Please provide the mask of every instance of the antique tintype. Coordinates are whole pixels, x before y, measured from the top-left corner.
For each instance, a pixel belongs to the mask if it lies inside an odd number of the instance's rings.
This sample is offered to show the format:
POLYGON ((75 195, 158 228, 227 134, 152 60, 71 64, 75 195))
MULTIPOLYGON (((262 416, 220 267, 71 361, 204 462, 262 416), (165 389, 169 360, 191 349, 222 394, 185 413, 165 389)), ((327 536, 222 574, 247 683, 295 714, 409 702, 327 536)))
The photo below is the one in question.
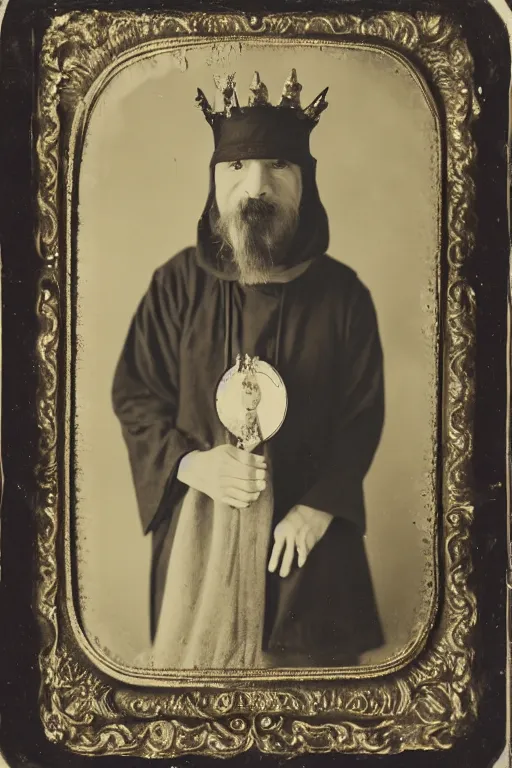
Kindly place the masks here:
POLYGON ((146 757, 231 756, 253 749, 288 756, 310 752, 388 753, 452 748, 477 720, 481 693, 474 677, 479 597, 472 579, 471 533, 478 501, 472 469, 475 442, 477 302, 467 267, 476 250, 477 174, 476 129, 481 107, 470 46, 450 14, 383 10, 371 14, 109 11, 83 11, 55 15, 42 35, 34 145, 37 168, 37 245, 42 265, 37 291, 38 423, 37 587, 34 606, 41 635, 39 712, 46 739, 81 755, 146 757))
MULTIPOLYGON (((385 44, 367 43, 368 25, 347 17, 317 21, 318 30, 360 35, 351 41, 333 35, 315 40, 309 20, 307 45, 277 35, 286 23, 298 34, 304 21, 270 17, 252 38, 250 22, 240 17, 190 18, 186 23, 213 25, 214 40, 182 37, 183 19, 148 17, 149 35, 138 16, 79 15, 55 22, 46 39, 45 56, 54 56, 72 31, 113 57, 107 68, 70 68, 62 89, 68 105, 69 158, 66 173, 65 239, 72 266, 67 291, 77 290, 76 308, 68 304, 67 324, 76 323, 78 350, 67 358, 68 397, 77 403, 67 427, 68 472, 78 472, 74 493, 67 475, 67 582, 76 575, 76 590, 66 598, 76 640, 99 667, 148 684, 228 680, 241 672, 264 681, 266 668, 276 669, 273 679, 292 680, 297 667, 303 677, 343 677, 356 666, 363 677, 398 669, 422 648, 433 622, 438 598, 436 489, 441 486, 448 512, 457 504, 457 523, 445 536, 461 536, 471 514, 470 489, 463 472, 455 486, 450 461, 461 465, 471 432, 472 386, 467 374, 472 352, 465 334, 472 326, 472 297, 451 260, 448 276, 447 324, 440 342, 441 126, 438 107, 421 74, 403 53, 385 45, 386 36, 411 24, 427 54, 435 45, 426 36, 456 34, 435 17, 375 19, 385 44), (240 447, 215 408, 217 384, 238 356, 249 372, 255 354, 285 380, 288 407, 282 427, 271 439, 240 447), (439 413, 450 436, 441 473, 437 476, 439 413), (194 248, 182 223, 203 208, 194 248), (380 588, 380 617, 363 536, 367 527, 370 559, 380 588), (152 541, 152 561, 148 568, 137 512, 152 541), (468 417, 458 443, 453 415, 463 409, 468 417), (438 387, 439 353, 444 356, 446 385, 438 387), (384 433, 384 357, 387 361, 387 415, 384 433), (126 26, 140 36, 141 52, 130 44, 126 26), (367 517, 362 486, 367 472, 375 487, 368 487, 367 517), (455 351, 468 361, 460 369, 450 364, 455 351), (400 440, 405 422, 412 426, 407 444, 400 440), (118 26, 118 51, 112 51, 112 29, 118 26), (397 307, 395 280, 406 288, 397 307), (135 644, 147 624, 151 638, 135 644), (337 141, 352 151, 335 155, 337 141), (239 83, 245 81, 249 96, 245 102, 239 83), (322 145, 310 147, 323 130, 322 145)), ((444 97, 452 120, 447 126, 447 170, 451 196, 464 194, 448 223, 448 236, 459 232, 470 247, 472 120, 478 112, 467 50, 444 97), (464 149, 464 162, 455 164, 456 149, 464 149)), ((56 100, 43 112, 52 76, 42 79, 43 110, 39 149, 43 178, 48 155, 46 127, 56 100)), ((470 643, 445 650, 457 656, 459 674, 469 674, 470 643)), ((475 614, 455 611, 445 617, 469 634, 475 614)), ((468 676, 466 717, 474 696, 468 676)), ((129 693, 118 696, 125 707, 132 706, 129 693)), ((42 313, 52 305, 42 295, 42 313)))
POLYGON ((77 272, 78 285, 75 462, 81 476, 76 496, 78 613, 86 636, 100 654, 124 667, 202 670, 367 667, 411 657, 422 644, 435 613, 436 469, 438 417, 438 365, 441 136, 438 112, 419 75, 397 53, 330 41, 302 46, 293 41, 259 39, 190 46, 176 45, 131 65, 99 95, 88 120, 76 192, 78 223, 76 232, 77 272), (125 160, 128 144, 155 145, 153 158, 144 152, 143 170, 125 160), (121 261, 126 272, 125 289, 113 305, 103 300, 115 284, 121 261), (112 117, 123 109, 131 112, 112 146, 112 117), (397 309, 393 274, 405 283, 407 294, 397 309), (414 425, 414 436, 401 442, 404 421, 414 425), (350 154, 333 155, 337 140, 351 147, 350 154), (153 546, 150 562, 138 518, 153 546), (268 77, 258 70, 265 57, 268 77), (102 450, 94 438, 101 427, 102 450), (190 153, 191 129, 197 143, 190 153), (97 369, 99 345, 104 363, 97 369))

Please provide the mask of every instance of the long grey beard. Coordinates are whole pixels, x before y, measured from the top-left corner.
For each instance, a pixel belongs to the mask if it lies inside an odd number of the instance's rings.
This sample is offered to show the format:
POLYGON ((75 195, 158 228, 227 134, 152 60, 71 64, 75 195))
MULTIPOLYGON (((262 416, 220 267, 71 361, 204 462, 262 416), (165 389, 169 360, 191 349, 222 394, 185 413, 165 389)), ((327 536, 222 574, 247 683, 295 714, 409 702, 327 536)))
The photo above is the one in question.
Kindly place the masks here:
POLYGON ((232 212, 219 217, 214 231, 231 250, 233 259, 238 269, 240 282, 244 284, 258 284, 270 282, 273 267, 283 264, 286 260, 288 250, 298 225, 298 212, 296 208, 275 205, 262 200, 250 198, 232 212))

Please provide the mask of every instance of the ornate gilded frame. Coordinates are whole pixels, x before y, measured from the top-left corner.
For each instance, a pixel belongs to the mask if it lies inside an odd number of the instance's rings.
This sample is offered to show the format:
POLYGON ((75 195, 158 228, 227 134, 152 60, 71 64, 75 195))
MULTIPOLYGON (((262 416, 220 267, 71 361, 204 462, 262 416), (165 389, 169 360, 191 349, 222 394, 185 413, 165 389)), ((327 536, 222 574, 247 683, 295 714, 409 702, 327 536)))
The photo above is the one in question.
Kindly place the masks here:
POLYGON ((277 14, 264 17, 198 13, 175 15, 95 12, 75 13, 55 18, 45 36, 42 53, 38 115, 37 156, 39 171, 37 240, 43 264, 36 308, 40 319, 38 417, 40 427, 37 612, 42 633, 40 711, 47 738, 81 754, 168 757, 189 754, 229 757, 253 747, 267 753, 286 756, 333 751, 388 754, 410 749, 439 750, 450 748, 477 715, 478 695, 472 676, 474 651, 472 636, 477 614, 475 598, 468 581, 471 571, 470 531, 474 512, 470 471, 474 390, 473 375, 475 308, 474 295, 464 276, 464 266, 473 246, 474 165, 475 151, 470 125, 478 113, 471 56, 457 26, 445 17, 428 14, 384 13, 365 19, 352 15, 277 14), (85 95, 107 67, 127 59, 138 48, 173 39, 187 42, 215 38, 326 40, 389 46, 420 68, 434 89, 443 117, 445 166, 445 204, 444 208, 446 283, 444 299, 442 462, 442 587, 438 617, 424 647, 412 661, 379 677, 276 680, 231 679, 202 686, 192 679, 155 689, 101 670, 80 646, 65 606, 64 561, 70 555, 66 548, 63 438, 70 410, 62 380, 63 362, 73 340, 65 319, 70 240, 63 234, 66 200, 70 193, 68 144, 72 122, 83 118, 85 95))

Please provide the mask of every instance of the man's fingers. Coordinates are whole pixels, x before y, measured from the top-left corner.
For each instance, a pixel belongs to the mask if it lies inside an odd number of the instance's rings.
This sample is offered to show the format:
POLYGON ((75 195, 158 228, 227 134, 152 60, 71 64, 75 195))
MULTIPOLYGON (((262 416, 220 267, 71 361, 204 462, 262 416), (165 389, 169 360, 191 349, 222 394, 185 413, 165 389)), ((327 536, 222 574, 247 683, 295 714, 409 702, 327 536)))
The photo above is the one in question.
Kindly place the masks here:
POLYGON ((285 542, 283 535, 276 535, 271 555, 269 562, 268 569, 270 572, 274 572, 277 568, 279 561, 285 542))
POLYGON ((260 491, 248 492, 242 489, 238 488, 231 484, 230 484, 225 488, 224 495, 242 502, 251 503, 257 500, 260 495, 260 491))
POLYGON ((235 478, 243 482, 261 482, 266 480, 266 471, 263 469, 258 469, 230 461, 229 465, 221 469, 219 477, 228 479, 235 478))
POLYGON ((266 468, 266 461, 264 457, 260 455, 251 453, 235 447, 233 446, 229 446, 229 455, 238 462, 247 466, 259 468, 266 468))
POLYGON ((222 498, 222 502, 232 507, 240 509, 245 509, 250 505, 246 502, 243 502, 230 496, 225 496, 222 498))
POLYGON ((223 486, 237 488, 249 493, 260 492, 266 488, 266 481, 263 479, 256 480, 250 479, 244 479, 236 477, 228 477, 222 476, 223 486))
POLYGON ((289 575, 293 561, 295 549, 295 537, 291 532, 286 538, 286 542, 285 549, 281 565, 280 572, 280 576, 284 578, 289 575))
POLYGON ((296 541, 296 545, 298 556, 298 567, 302 567, 305 563, 310 550, 307 541, 307 536, 308 530, 305 525, 300 530, 297 536, 296 541))
POLYGON ((314 532, 310 529, 307 530, 306 539, 306 545, 308 554, 316 544, 318 540, 317 537, 314 532))

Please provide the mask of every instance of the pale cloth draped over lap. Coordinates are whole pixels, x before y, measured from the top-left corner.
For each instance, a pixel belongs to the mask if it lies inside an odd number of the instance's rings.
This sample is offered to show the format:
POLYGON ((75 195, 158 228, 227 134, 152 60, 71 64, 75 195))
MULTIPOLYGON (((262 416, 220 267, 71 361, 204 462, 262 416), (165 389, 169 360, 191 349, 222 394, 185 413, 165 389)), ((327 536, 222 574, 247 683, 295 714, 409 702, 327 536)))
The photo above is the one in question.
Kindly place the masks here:
POLYGON ((161 612, 152 653, 152 664, 157 667, 186 669, 197 668, 251 668, 265 666, 262 651, 262 640, 265 606, 265 590, 269 540, 274 506, 268 456, 267 486, 258 499, 247 508, 239 510, 213 500, 199 491, 188 489, 180 511, 168 568, 161 612))

